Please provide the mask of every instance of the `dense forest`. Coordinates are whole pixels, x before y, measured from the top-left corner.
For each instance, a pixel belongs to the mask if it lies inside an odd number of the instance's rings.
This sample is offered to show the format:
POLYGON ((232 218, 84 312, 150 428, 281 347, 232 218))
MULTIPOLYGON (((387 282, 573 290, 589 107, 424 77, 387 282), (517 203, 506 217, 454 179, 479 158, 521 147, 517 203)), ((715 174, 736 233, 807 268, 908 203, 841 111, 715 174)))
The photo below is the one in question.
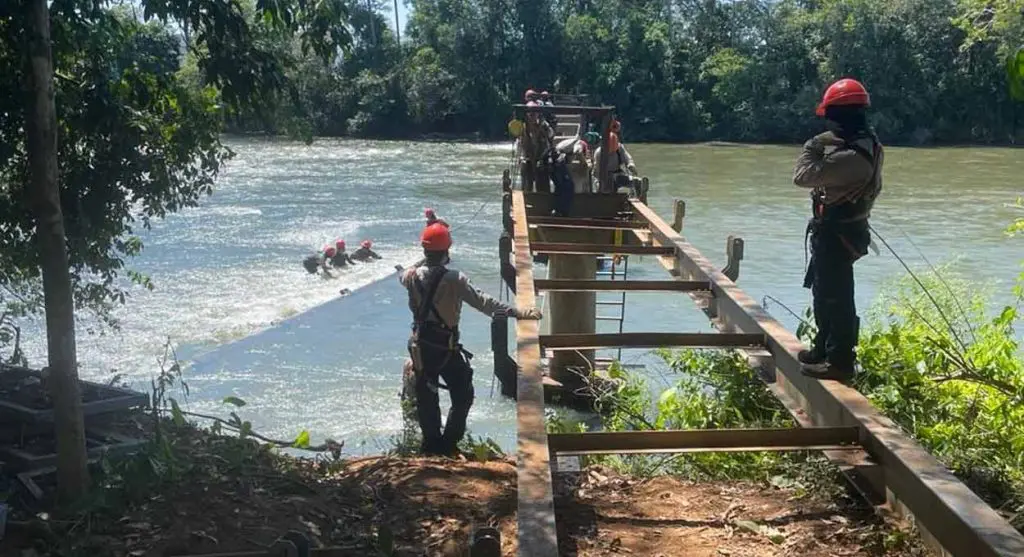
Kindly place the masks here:
POLYGON ((512 103, 519 102, 526 87, 590 95, 593 101, 618 106, 627 140, 782 142, 800 141, 819 128, 812 109, 830 79, 853 75, 869 86, 875 107, 873 122, 885 141, 904 144, 1013 143, 1024 124, 1007 86, 1007 60, 1024 42, 1024 3, 1019 0, 631 0, 409 0, 409 20, 400 42, 395 38, 391 0, 351 2, 353 49, 343 60, 328 67, 297 54, 291 69, 299 88, 291 103, 276 114, 252 115, 232 123, 233 130, 280 132, 286 125, 304 124, 312 134, 396 137, 436 134, 478 134, 486 138, 502 137, 512 103))

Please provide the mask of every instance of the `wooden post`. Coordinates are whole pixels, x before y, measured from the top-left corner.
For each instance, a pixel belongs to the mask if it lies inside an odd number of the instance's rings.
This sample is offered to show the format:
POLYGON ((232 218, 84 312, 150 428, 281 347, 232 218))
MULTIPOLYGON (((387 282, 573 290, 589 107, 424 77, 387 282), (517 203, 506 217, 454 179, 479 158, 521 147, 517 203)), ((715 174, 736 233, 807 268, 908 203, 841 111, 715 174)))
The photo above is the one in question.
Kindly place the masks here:
POLYGON ((672 228, 677 232, 682 232, 683 222, 685 217, 686 207, 685 201, 678 199, 674 200, 674 206, 673 223, 672 228))
MULTIPOLYGON (((564 291, 548 293, 550 333, 596 333, 596 293, 591 291, 564 291)), ((555 353, 550 362, 551 378, 565 385, 571 391, 582 383, 579 373, 588 373, 592 370, 595 357, 594 350, 581 350, 559 352, 555 353)), ((597 260, 594 255, 552 254, 549 260, 549 279, 577 279, 592 280, 596 278, 597 260)), ((559 239, 568 240, 570 235, 584 241, 593 235, 591 231, 559 230, 559 239)))
POLYGON ((25 123, 32 195, 38 247, 43 279, 48 351, 48 385, 54 405, 54 422, 57 451, 58 488, 63 499, 72 500, 84 494, 89 482, 80 389, 77 373, 74 310, 71 279, 60 198, 57 153, 57 132, 48 8, 46 0, 28 0, 25 24, 29 52, 26 76, 29 94, 26 104, 25 123))
POLYGON ((603 116, 601 122, 602 136, 601 155, 598 161, 598 181, 600 193, 614 193, 615 189, 614 184, 611 184, 611 178, 607 168, 608 162, 610 155, 609 151, 610 141, 612 114, 608 113, 603 116))

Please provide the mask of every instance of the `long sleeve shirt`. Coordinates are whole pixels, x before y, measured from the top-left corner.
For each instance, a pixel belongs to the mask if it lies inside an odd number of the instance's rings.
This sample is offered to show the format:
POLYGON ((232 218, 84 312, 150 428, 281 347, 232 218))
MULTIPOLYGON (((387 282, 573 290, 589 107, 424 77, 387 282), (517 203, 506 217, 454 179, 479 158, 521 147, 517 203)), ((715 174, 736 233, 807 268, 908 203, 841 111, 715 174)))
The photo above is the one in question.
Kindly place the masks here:
MULTIPOLYGON (((453 269, 446 269, 433 299, 437 312, 447 327, 455 328, 459 325, 463 301, 475 309, 489 316, 499 311, 505 311, 513 315, 517 314, 514 307, 503 304, 474 287, 465 274, 453 269)), ((419 266, 402 272, 399 277, 400 282, 409 291, 409 306, 415 318, 423 302, 420 287, 426 293, 429 287, 427 277, 429 266, 419 266)), ((425 321, 437 322, 437 315, 428 310, 425 321)))
POLYGON ((875 158, 873 162, 863 154, 852 148, 832 132, 826 132, 806 141, 795 166, 793 180, 797 186, 812 188, 823 193, 825 206, 831 206, 858 199, 866 194, 873 201, 882 187, 881 171, 884 155, 881 145, 869 136, 859 138, 852 143, 875 158))
MULTIPOLYGON (((613 173, 622 170, 622 167, 630 167, 634 165, 634 161, 625 146, 620 145, 617 151, 609 154, 606 170, 613 173)), ((600 157, 604 147, 600 146, 594 150, 594 160, 595 166, 600 165, 600 157)))

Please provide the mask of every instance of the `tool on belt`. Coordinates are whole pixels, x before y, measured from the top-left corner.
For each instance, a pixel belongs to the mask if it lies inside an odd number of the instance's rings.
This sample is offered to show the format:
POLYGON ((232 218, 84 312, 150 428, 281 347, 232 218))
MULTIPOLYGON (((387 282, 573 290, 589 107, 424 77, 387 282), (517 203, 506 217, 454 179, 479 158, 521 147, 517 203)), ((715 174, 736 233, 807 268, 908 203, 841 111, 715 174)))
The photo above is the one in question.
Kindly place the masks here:
MULTIPOLYGON (((429 273, 434 273, 428 279, 428 284, 425 289, 421 280, 414 279, 413 284, 420 294, 421 302, 417 310, 412 328, 413 331, 408 344, 408 348, 414 371, 418 374, 425 372, 425 366, 422 353, 423 346, 445 351, 445 359, 435 368, 440 369, 447 365, 453 353, 460 352, 469 360, 474 356, 462 347, 459 341, 458 329, 447 326, 433 302, 441 282, 448 271, 443 267, 430 269, 429 273), (422 329, 426 326, 435 326, 447 333, 448 342, 444 345, 424 339, 421 335, 422 329), (427 318, 431 313, 437 322, 428 322, 427 318)), ((431 386, 448 389, 447 385, 441 385, 439 377, 436 379, 429 378, 431 386)))

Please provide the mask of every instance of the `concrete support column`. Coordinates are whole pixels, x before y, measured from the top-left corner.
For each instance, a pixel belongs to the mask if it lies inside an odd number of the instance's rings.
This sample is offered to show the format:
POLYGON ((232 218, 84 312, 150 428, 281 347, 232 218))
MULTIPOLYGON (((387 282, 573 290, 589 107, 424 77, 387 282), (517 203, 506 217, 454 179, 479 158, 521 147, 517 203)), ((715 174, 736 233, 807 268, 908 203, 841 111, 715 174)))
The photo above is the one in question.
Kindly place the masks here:
MULTIPOLYGON (((548 292, 550 334, 569 333, 596 333, 596 292, 548 292)), ((595 355, 593 349, 584 351, 556 351, 550 362, 551 377, 564 385, 569 389, 574 389, 581 384, 578 372, 588 373, 593 368, 595 355)), ((548 278, 557 279, 576 279, 591 280, 596 277, 597 259, 592 255, 574 255, 550 254, 548 278)))

